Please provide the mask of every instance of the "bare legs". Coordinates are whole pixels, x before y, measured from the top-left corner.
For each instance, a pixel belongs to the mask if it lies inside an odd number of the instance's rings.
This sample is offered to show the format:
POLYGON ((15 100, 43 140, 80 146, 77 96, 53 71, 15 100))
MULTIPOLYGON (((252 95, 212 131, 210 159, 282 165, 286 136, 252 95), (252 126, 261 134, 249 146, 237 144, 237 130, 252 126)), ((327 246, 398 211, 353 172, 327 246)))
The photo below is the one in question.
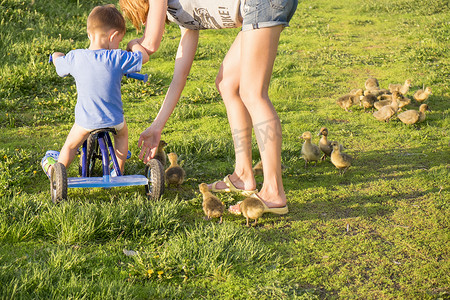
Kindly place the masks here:
MULTIPOLYGON (((252 170, 251 145, 251 134, 253 129, 257 140, 262 162, 264 166, 264 182, 261 190, 258 194, 264 201, 268 207, 280 207, 286 205, 286 197, 282 183, 281 170, 281 123, 268 95, 268 90, 282 26, 272 27, 240 32, 226 56, 224 60, 216 80, 216 84, 221 94, 225 104, 235 147, 236 163, 235 170, 230 179, 239 188, 250 190, 255 188, 255 181, 252 170)), ((222 188, 219 184, 215 188, 222 188)))
MULTIPOLYGON (((75 123, 70 131, 62 148, 59 155, 58 162, 64 164, 66 168, 71 164, 76 155, 78 149, 81 145, 87 138, 89 135, 91 133, 75 123)), ((121 172, 123 175, 124 167, 128 150, 128 130, 126 122, 124 120, 124 127, 118 130, 116 135, 114 135, 114 144, 115 152, 121 172)))

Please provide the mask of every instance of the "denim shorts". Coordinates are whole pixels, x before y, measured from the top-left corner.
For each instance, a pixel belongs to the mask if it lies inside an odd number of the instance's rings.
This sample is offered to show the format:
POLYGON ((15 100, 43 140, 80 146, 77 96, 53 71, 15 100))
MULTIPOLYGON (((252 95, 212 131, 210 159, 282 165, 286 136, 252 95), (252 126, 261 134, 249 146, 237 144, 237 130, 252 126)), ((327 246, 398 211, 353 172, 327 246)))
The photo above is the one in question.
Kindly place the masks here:
POLYGON ((298 0, 241 0, 241 12, 243 19, 242 30, 244 31, 253 29, 277 26, 278 25, 289 26, 289 22, 296 11, 298 0))

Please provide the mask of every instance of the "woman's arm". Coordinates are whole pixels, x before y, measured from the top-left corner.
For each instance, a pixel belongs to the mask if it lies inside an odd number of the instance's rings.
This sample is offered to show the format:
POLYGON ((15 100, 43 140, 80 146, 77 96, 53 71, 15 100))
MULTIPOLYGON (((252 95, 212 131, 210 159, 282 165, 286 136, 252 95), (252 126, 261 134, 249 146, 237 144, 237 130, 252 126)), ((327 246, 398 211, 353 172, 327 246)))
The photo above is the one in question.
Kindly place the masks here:
POLYGON ((149 0, 149 10, 147 16, 147 20, 145 24, 145 28, 143 37, 139 42, 146 50, 149 55, 150 55, 157 51, 160 45, 164 31, 167 9, 167 0, 149 0))
POLYGON ((198 43, 199 31, 194 30, 182 29, 182 33, 176 56, 173 78, 167 92, 163 103, 157 116, 151 125, 145 131, 141 133, 138 144, 141 149, 139 157, 146 163, 154 156, 161 137, 161 133, 166 123, 173 111, 180 97, 186 83, 188 75, 194 59, 198 43))

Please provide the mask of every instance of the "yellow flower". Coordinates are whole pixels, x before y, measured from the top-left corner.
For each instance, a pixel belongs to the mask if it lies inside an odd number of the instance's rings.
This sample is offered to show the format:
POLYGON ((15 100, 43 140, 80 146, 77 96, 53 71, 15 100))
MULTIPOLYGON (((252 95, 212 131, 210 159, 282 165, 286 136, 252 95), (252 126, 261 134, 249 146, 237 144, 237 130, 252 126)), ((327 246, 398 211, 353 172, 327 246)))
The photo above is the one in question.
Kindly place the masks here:
POLYGON ((159 276, 163 274, 165 272, 161 271, 159 271, 157 272, 159 276))
POLYGON ((151 276, 154 272, 154 270, 153 269, 149 269, 147 272, 147 274, 150 278, 151 276))
POLYGON ((7 155, 4 155, 4 159, 7 159, 7 155))
POLYGON ((33 174, 36 174, 38 172, 35 170, 34 169, 33 174))

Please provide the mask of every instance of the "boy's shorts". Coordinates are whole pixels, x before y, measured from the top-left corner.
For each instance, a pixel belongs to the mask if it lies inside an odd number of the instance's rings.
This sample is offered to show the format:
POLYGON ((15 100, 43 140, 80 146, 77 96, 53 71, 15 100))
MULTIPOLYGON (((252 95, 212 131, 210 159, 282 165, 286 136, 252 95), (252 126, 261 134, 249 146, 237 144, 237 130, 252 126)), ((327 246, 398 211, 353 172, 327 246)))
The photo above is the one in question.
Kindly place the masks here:
MULTIPOLYGON (((110 126, 107 128, 113 128, 117 131, 119 131, 124 127, 125 123, 126 122, 123 122, 119 124, 114 126, 110 126)), ((99 128, 91 129, 86 128, 79 126, 85 130, 90 132, 95 130, 99 128)))
POLYGON ((261 28, 277 26, 278 25, 289 26, 289 22, 297 9, 298 0, 241 0, 241 11, 243 19, 242 31, 261 28))

